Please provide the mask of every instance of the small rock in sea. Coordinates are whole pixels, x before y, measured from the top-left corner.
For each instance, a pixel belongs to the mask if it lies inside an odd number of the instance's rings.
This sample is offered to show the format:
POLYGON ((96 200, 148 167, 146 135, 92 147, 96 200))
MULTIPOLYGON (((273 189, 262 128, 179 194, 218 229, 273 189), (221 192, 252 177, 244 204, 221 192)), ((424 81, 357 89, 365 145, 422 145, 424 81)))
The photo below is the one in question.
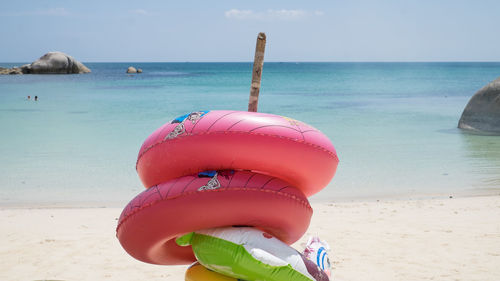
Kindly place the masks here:
POLYGON ((131 66, 129 67, 128 68, 126 72, 127 73, 137 73, 137 71, 135 67, 131 66))
POLYGON ((22 70, 20 68, 14 67, 16 68, 12 68, 8 74, 12 75, 15 74, 23 74, 22 70))
POLYGON ((142 73, 143 72, 142 69, 138 68, 140 69, 137 69, 137 73, 142 73))
POLYGON ((0 67, 0 74, 4 75, 13 74, 23 74, 22 70, 20 68, 16 67, 10 68, 6 68, 0 67))
POLYGON ((449 197, 450 199, 454 197, 452 196, 451 194, 449 197))
POLYGON ((9 74, 23 74, 23 73, 19 67, 7 68, 0 67, 0 74, 6 75, 9 74))

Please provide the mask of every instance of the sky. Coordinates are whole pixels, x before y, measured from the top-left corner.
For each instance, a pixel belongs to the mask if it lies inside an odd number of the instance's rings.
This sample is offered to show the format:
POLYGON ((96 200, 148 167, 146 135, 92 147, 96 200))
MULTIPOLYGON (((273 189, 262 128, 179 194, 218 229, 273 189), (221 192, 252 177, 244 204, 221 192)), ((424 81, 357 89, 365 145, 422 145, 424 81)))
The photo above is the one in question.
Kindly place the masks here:
POLYGON ((289 0, 283 1, 203 0, 122 1, 106 0, 65 1, 59 0, 28 0, 16 1, 0 0, 0 62, 31 62, 50 51, 62 51, 83 62, 208 62, 253 61, 256 37, 259 32, 265 32, 267 36, 265 61, 331 61, 336 62, 395 61, 500 61, 500 0, 347 0, 303 1, 289 0))

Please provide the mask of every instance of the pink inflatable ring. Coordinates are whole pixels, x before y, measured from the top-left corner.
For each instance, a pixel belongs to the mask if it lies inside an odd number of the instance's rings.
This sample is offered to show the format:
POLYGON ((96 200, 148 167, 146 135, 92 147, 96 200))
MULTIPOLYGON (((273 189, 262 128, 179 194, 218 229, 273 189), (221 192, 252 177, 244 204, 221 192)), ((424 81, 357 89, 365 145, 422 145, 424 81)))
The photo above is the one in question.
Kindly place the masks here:
POLYGON ((300 190, 277 178, 245 171, 224 171, 206 175, 208 177, 187 176, 168 181, 145 190, 132 200, 124 209, 119 219, 117 230, 117 236, 124 249, 133 257, 144 262, 163 265, 190 264, 196 260, 190 247, 180 247, 175 242, 175 238, 187 233, 203 229, 227 226, 252 226, 268 232, 288 244, 292 244, 302 236, 309 226, 312 210, 305 196, 300 190))
POLYGON ((139 152, 136 168, 144 186, 148 188, 178 177, 195 174, 208 170, 249 170, 279 178, 299 188, 307 196, 315 194, 328 184, 334 175, 338 164, 338 158, 334 147, 327 137, 317 129, 296 120, 276 115, 252 112, 230 111, 199 111, 182 116, 162 126, 146 139, 139 152))

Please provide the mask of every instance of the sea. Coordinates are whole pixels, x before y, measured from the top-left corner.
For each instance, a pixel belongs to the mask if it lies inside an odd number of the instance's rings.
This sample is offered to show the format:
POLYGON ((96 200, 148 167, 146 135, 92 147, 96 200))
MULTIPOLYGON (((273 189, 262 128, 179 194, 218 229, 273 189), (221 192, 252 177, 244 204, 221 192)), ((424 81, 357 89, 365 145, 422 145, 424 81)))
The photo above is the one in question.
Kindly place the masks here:
MULTIPOLYGON (((409 199, 500 194, 500 137, 471 134, 457 128, 458 121, 470 97, 483 86, 500 76, 500 63, 346 63, 270 62, 264 64, 258 111, 286 116, 309 124, 323 131, 335 146, 340 160, 337 172, 330 184, 309 200, 327 202, 381 198, 400 198, 409 199)), ((40 206, 44 205, 79 206, 123 206, 144 189, 134 168, 141 143, 157 128, 180 115, 199 110, 247 110, 253 63, 187 63, 85 63, 93 72, 89 74, 71 75, 0 75, 0 206, 40 206), (125 74, 128 65, 143 69, 142 74, 125 74)), ((4 68, 24 64, 0 63, 4 68)))

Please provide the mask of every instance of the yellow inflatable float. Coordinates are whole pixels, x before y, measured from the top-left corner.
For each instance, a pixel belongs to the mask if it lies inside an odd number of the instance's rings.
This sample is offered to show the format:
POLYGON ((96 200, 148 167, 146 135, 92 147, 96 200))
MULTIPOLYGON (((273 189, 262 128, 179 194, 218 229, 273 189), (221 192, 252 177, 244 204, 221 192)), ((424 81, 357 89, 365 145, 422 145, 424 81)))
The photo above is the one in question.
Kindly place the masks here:
POLYGON ((226 276, 210 270, 205 267, 198 262, 195 262, 190 266, 186 272, 185 277, 185 281, 237 281, 241 279, 237 279, 230 277, 226 276))

